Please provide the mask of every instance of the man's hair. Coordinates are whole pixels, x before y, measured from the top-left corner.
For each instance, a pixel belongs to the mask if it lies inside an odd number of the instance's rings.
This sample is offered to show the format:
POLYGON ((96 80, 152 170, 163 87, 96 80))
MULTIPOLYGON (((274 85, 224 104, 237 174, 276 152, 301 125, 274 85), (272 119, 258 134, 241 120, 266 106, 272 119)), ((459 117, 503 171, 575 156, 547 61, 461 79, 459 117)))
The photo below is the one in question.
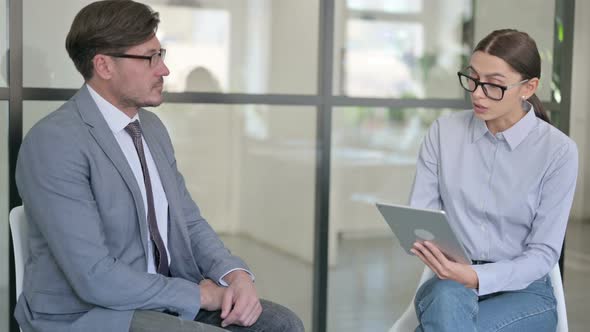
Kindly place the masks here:
POLYGON ((92 3, 82 9, 75 17, 66 39, 66 49, 77 69, 81 73, 85 80, 91 79, 93 75, 93 59, 95 55, 99 54, 124 52, 131 47, 144 43, 153 37, 157 30, 159 22, 159 14, 146 5, 129 0, 106 0, 92 3))

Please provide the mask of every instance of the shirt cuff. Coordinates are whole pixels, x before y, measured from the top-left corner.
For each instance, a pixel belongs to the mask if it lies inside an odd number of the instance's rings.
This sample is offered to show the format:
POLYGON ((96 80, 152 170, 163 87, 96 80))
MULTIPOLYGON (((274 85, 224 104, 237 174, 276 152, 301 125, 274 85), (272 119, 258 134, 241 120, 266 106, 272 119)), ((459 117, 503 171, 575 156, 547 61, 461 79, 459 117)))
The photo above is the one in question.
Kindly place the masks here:
POLYGON ((478 288, 476 292, 478 296, 482 296, 493 293, 495 291, 491 287, 491 283, 493 278, 489 269, 486 265, 491 265, 489 264, 484 264, 480 265, 473 265, 471 266, 475 271, 478 277, 478 288))
POLYGON ((249 271, 245 269, 241 268, 235 268, 227 272, 221 276, 218 282, 221 286, 227 287, 230 285, 222 279, 224 278, 224 277, 234 271, 239 270, 244 271, 249 274, 252 279, 252 281, 255 281, 255 276, 249 271))

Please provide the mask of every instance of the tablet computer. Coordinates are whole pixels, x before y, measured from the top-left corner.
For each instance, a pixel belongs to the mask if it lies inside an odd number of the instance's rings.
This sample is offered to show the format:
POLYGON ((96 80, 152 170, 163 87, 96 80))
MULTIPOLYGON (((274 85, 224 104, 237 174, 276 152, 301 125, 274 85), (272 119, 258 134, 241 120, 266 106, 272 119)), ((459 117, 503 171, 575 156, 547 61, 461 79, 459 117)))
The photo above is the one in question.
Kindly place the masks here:
POLYGON ((378 209, 391 229, 398 239, 403 249, 409 254, 413 255, 410 251, 414 242, 427 240, 435 244, 449 259, 460 263, 471 264, 471 261, 463 246, 453 231, 449 224, 444 211, 436 210, 422 209, 399 205, 390 204, 376 203, 378 209))

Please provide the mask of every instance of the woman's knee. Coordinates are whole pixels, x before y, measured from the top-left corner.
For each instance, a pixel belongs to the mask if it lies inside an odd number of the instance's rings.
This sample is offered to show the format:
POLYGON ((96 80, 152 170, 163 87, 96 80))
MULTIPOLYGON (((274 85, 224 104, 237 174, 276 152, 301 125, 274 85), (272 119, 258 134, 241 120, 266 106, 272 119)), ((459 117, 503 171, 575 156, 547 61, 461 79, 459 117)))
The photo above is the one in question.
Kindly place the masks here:
POLYGON ((417 312, 423 312, 428 306, 435 305, 448 308, 457 307, 468 307, 467 309, 474 312, 477 307, 477 296, 474 291, 457 282, 450 280, 442 280, 434 277, 423 284, 416 293, 415 302, 414 304, 417 312))

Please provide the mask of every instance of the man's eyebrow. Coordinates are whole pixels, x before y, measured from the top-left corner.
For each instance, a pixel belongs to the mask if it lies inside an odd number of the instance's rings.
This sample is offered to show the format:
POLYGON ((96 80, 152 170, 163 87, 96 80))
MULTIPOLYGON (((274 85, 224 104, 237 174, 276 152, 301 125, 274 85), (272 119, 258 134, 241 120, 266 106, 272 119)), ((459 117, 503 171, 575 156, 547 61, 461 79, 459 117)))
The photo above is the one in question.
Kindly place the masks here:
POLYGON ((153 48, 148 50, 147 50, 143 53, 147 55, 150 54, 150 55, 155 53, 159 53, 161 49, 162 48, 154 49, 153 48))

